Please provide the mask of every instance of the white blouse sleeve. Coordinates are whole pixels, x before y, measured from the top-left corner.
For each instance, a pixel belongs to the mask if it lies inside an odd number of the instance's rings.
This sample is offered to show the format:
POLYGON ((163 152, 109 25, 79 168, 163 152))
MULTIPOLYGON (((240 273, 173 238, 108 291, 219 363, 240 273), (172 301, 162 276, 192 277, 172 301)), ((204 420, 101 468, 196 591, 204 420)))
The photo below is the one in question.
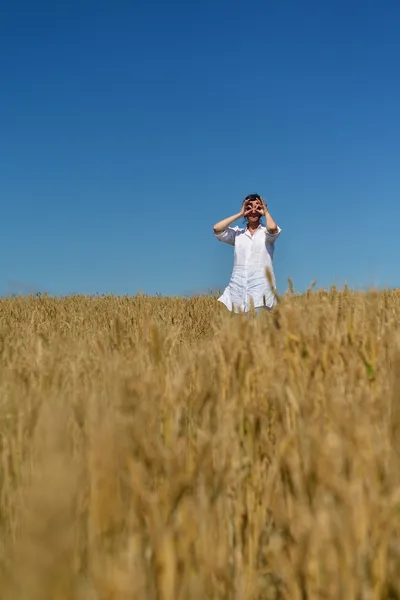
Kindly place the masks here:
POLYGON ((227 227, 223 232, 218 234, 216 233, 214 234, 217 239, 222 242, 224 242, 230 245, 235 245, 235 240, 238 229, 237 225, 236 227, 227 227))
POLYGON ((265 229, 266 238, 266 242, 269 244, 274 244, 274 243, 279 236, 281 232, 281 228, 278 226, 276 232, 272 233, 265 229))

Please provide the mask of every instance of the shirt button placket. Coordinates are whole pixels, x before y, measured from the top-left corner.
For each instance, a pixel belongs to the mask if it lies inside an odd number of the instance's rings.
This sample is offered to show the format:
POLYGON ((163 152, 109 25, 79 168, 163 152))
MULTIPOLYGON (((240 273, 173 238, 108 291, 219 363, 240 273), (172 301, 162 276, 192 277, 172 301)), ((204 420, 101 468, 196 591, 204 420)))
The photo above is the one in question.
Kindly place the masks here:
POLYGON ((249 308, 248 303, 248 268, 251 257, 252 251, 253 240, 254 234, 250 238, 251 247, 248 253, 246 262, 245 283, 246 287, 245 288, 245 308, 246 312, 249 308))

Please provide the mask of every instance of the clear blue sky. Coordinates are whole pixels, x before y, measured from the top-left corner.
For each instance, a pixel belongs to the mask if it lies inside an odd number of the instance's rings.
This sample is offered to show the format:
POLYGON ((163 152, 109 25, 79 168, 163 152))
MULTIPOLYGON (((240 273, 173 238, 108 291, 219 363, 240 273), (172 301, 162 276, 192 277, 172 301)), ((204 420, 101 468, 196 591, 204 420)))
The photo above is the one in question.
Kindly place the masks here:
POLYGON ((238 211, 244 196, 255 191, 265 196, 272 214, 283 230, 276 247, 275 266, 279 292, 285 292, 289 275, 300 292, 316 277, 318 287, 347 284, 351 286, 400 286, 398 230, 400 215, 400 3, 396 0, 274 0, 206 0, 76 1, 65 2, 18 0, 0 5, 0 293, 46 291, 50 293, 183 294, 225 287, 232 269, 233 249, 213 239, 212 223, 238 211))

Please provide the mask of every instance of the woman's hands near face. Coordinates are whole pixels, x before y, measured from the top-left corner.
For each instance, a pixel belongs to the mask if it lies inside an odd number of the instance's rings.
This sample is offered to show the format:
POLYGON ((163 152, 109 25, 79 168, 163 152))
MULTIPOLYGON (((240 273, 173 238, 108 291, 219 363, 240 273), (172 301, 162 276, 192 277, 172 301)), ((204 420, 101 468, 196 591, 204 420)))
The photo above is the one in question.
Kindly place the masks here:
POLYGON ((250 216, 256 217, 255 216, 261 217, 262 216, 266 216, 267 212, 267 207, 265 202, 262 198, 260 199, 248 199, 243 201, 242 206, 240 213, 240 217, 241 216, 246 218, 250 216))
POLYGON ((242 217, 246 217, 251 211, 251 207, 249 210, 249 205, 250 201, 245 199, 242 204, 240 214, 242 217))
POLYGON ((257 206, 257 211, 260 216, 266 216, 267 214, 267 206, 263 198, 262 198, 258 201, 257 206))

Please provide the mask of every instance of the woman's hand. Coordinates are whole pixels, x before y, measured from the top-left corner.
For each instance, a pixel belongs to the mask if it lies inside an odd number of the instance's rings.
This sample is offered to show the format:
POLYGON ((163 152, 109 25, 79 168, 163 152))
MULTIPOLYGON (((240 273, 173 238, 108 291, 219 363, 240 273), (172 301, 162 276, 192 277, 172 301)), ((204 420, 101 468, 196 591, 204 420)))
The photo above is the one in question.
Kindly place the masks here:
POLYGON ((240 214, 241 217, 244 217, 252 210, 248 208, 249 200, 247 199, 245 199, 242 204, 241 210, 239 214, 240 214))
POLYGON ((279 230, 276 223, 269 212, 266 204, 263 198, 261 198, 261 205, 258 209, 260 216, 264 215, 266 219, 266 227, 269 233, 275 233, 279 230))
POLYGON ((261 215, 259 216, 265 216, 266 218, 268 211, 267 206, 264 199, 262 198, 260 198, 259 204, 257 208, 257 212, 261 215))

